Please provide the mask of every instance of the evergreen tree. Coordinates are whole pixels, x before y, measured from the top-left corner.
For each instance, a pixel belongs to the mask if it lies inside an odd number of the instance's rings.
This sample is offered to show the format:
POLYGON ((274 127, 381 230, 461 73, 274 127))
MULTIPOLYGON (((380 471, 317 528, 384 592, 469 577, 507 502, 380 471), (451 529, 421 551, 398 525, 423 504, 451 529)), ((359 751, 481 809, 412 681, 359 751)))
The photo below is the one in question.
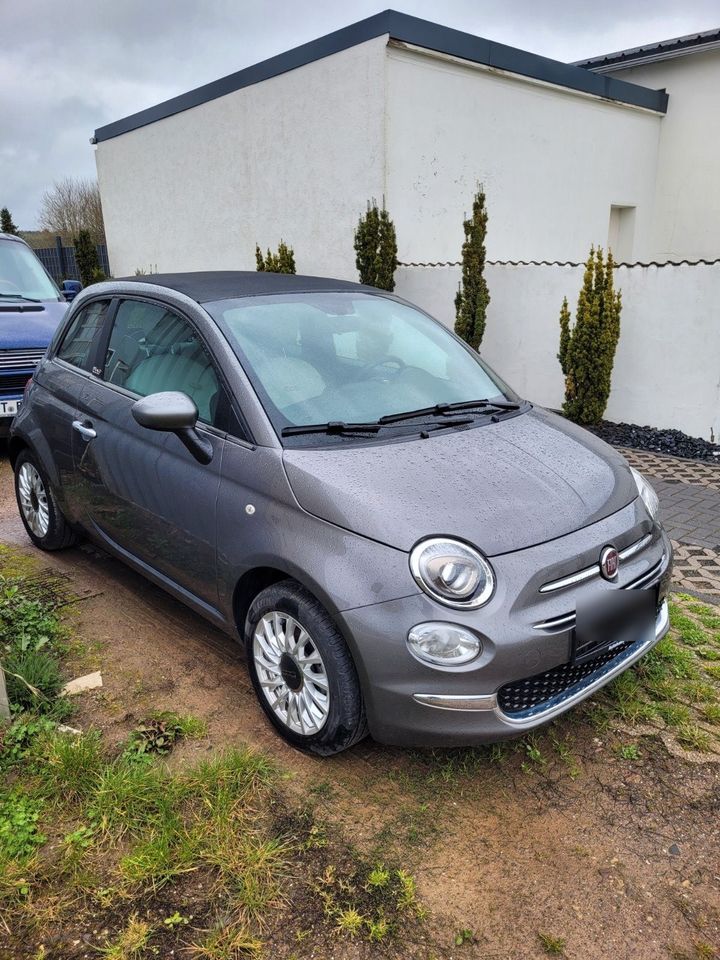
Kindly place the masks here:
POLYGON ((18 235, 18 228, 14 223, 10 212, 7 207, 3 207, 0 211, 0 232, 16 235, 18 235))
POLYGON ((474 349, 479 349, 485 330, 487 308, 491 300, 484 274, 485 259, 486 255, 485 244, 488 216, 486 208, 484 189, 479 187, 474 197, 471 217, 463 222, 465 238, 462 248, 462 271, 461 282, 455 298, 456 321, 454 331, 474 349))
POLYGON ((259 272, 269 272, 289 274, 296 274, 296 269, 293 248, 287 245, 281 239, 277 253, 273 253, 269 248, 267 254, 264 258, 260 248, 257 244, 255 253, 256 261, 256 270, 259 272))
POLYGON ((577 304, 574 326, 571 327, 571 317, 566 297, 563 302, 560 315, 560 337, 558 357, 565 380, 565 400, 562 408, 567 417, 578 423, 589 425, 598 423, 603 417, 610 394, 612 371, 620 332, 621 292, 614 292, 613 281, 614 262, 610 250, 605 262, 602 249, 595 250, 591 247, 577 304))
POLYGON ((74 239, 75 255, 81 282, 83 286, 87 286, 95 282, 97 274, 100 270, 100 266, 96 247, 88 230, 80 230, 77 237, 74 239))
POLYGON ((394 274, 398 264, 396 230, 384 203, 382 209, 378 208, 377 202, 373 199, 368 205, 365 215, 360 217, 354 236, 354 247, 356 254, 356 263, 361 283, 389 291, 395 290, 394 274))

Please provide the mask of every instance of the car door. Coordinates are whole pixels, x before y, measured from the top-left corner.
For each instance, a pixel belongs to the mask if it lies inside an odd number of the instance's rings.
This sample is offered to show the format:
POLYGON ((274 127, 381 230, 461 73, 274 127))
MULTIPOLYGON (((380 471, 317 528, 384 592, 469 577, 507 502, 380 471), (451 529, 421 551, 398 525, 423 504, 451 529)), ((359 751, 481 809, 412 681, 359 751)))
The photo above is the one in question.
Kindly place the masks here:
POLYGON ((79 440, 76 446, 75 468, 84 501, 86 529, 111 548, 203 608, 206 613, 217 616, 216 535, 216 504, 224 443, 221 421, 227 406, 226 390, 201 336, 190 321, 162 303, 146 299, 125 298, 118 303, 107 342, 101 377, 83 385, 78 402, 79 440), (201 465, 174 434, 150 430, 139 425, 132 416, 132 406, 139 397, 172 389, 186 393, 194 400, 199 412, 197 431, 209 440, 214 452, 210 464, 201 465))
POLYGON ((76 312, 59 336, 59 346, 51 348, 50 355, 42 360, 33 376, 33 410, 42 435, 42 446, 35 437, 33 443, 41 457, 50 457, 52 462, 46 464, 55 480, 56 493, 65 516, 72 521, 80 520, 74 472, 73 443, 77 435, 73 429, 80 392, 92 377, 93 360, 111 305, 111 298, 102 298, 89 302, 76 312))

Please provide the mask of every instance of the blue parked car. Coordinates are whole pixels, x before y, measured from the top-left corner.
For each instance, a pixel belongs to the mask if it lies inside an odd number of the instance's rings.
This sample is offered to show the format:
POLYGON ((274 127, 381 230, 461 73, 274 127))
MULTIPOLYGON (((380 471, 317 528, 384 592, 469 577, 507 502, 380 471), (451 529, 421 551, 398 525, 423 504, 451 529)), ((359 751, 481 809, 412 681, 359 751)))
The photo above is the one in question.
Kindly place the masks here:
POLYGON ((0 232, 0 438, 7 437, 11 423, 23 399, 23 392, 68 306, 67 302, 31 248, 20 237, 0 232))

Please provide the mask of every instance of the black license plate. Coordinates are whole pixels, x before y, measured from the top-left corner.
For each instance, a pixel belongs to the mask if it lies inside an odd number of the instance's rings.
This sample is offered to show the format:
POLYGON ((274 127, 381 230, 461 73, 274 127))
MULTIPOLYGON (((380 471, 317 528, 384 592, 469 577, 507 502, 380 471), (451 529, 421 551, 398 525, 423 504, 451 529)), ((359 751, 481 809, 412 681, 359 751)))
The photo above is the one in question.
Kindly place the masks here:
POLYGON ((592 600, 578 604, 576 611, 576 622, 572 644, 572 662, 580 664, 615 649, 619 649, 650 635, 654 629, 659 590, 655 587, 647 590, 610 590, 592 600))

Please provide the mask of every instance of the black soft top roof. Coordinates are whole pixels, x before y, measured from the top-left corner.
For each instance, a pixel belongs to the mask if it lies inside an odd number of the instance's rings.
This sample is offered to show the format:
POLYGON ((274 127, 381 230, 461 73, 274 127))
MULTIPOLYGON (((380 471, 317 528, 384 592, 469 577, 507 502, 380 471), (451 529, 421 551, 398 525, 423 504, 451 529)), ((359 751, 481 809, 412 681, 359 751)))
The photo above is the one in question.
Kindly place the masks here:
POLYGON ((376 288, 338 279, 251 271, 207 271, 201 272, 150 274, 114 279, 126 282, 146 283, 168 288, 183 294, 199 303, 241 297, 291 293, 343 291, 351 292, 380 293, 376 288))

